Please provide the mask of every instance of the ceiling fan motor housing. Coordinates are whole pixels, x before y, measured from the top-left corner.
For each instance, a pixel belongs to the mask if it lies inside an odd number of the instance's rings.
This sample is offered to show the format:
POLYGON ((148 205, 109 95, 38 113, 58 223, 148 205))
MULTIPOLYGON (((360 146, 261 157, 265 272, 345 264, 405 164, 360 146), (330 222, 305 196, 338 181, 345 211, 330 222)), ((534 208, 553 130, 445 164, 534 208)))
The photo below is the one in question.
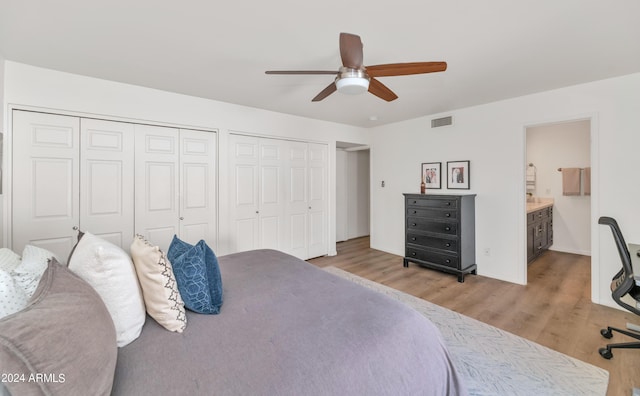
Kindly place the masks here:
POLYGON ((360 94, 368 90, 369 86, 370 78, 363 69, 357 69, 345 67, 340 67, 338 75, 336 76, 335 83, 339 92, 347 94, 360 94))

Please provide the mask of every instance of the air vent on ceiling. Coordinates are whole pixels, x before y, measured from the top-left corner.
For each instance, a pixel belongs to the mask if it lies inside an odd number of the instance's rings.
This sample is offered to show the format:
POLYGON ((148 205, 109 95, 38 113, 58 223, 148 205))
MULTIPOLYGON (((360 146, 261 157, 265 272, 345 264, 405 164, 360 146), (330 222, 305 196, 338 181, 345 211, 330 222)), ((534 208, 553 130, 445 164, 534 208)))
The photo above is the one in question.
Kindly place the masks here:
POLYGON ((431 120, 431 127, 434 128, 439 127, 452 125, 452 116, 446 116, 448 117, 444 117, 431 120))

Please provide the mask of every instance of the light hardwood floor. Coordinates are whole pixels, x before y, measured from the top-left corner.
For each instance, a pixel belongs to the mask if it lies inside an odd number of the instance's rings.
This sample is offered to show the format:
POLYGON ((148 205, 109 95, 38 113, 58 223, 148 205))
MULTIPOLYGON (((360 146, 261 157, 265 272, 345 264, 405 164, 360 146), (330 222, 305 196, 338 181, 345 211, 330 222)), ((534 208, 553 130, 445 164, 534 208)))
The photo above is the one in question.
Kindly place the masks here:
MULTIPOLYGON (((464 283, 459 283, 456 276, 420 267, 411 263, 408 269, 402 266, 402 257, 371 249, 368 236, 336 244, 339 255, 308 260, 318 267, 333 266, 413 295, 474 318, 558 351, 605 369, 610 373, 608 396, 631 395, 633 387, 640 387, 640 350, 614 350, 614 356, 610 361, 599 356, 598 349, 609 342, 600 335, 600 329, 609 326, 625 328, 627 321, 640 325, 640 317, 628 312, 592 303, 590 297, 590 257, 549 251, 528 266, 528 285, 524 286, 480 276, 467 275, 464 283)), ((633 340, 623 335, 615 334, 611 342, 624 342, 633 340)))

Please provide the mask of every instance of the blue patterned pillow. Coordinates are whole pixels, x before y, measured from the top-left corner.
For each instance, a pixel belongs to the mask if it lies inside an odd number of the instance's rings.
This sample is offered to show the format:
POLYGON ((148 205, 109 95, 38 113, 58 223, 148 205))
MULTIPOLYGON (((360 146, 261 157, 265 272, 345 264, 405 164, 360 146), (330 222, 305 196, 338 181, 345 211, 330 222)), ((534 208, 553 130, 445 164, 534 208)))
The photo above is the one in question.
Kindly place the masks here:
POLYGON ((178 288, 184 302, 185 307, 197 313, 210 314, 219 314, 223 301, 223 295, 222 282, 217 258, 214 253, 204 240, 200 240, 196 245, 191 245, 174 236, 167 253, 167 257, 172 265, 178 288))

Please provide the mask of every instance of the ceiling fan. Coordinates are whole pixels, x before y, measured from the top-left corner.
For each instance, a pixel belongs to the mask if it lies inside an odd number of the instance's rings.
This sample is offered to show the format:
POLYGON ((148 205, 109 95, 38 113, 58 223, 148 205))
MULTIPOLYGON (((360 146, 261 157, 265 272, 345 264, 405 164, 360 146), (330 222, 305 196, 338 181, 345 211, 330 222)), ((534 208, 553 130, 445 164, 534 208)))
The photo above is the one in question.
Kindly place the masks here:
POLYGON ((377 77, 411 75, 445 71, 447 67, 446 62, 426 62, 398 63, 369 66, 363 66, 363 46, 360 36, 348 33, 341 33, 339 42, 342 65, 338 71, 305 70, 291 71, 266 71, 265 74, 274 74, 317 75, 324 74, 337 76, 333 82, 311 100, 315 102, 322 100, 337 90, 349 94, 357 94, 368 90, 372 94, 386 101, 392 101, 398 98, 396 94, 378 80, 377 77))

